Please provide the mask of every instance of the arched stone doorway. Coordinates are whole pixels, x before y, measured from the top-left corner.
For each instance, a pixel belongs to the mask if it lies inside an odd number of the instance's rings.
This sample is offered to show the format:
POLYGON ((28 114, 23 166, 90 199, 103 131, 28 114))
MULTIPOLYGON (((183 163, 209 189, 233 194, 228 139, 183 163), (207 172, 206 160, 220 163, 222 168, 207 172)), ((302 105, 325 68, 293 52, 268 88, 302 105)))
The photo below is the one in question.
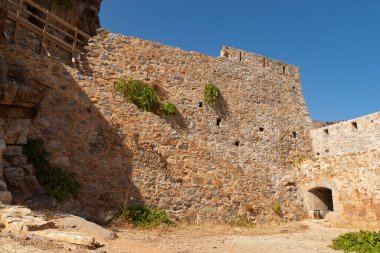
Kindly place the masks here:
POLYGON ((325 218, 326 214, 329 212, 335 211, 334 210, 333 193, 331 189, 323 187, 315 187, 308 190, 308 206, 311 210, 309 211, 319 210, 320 213, 323 218, 325 218))

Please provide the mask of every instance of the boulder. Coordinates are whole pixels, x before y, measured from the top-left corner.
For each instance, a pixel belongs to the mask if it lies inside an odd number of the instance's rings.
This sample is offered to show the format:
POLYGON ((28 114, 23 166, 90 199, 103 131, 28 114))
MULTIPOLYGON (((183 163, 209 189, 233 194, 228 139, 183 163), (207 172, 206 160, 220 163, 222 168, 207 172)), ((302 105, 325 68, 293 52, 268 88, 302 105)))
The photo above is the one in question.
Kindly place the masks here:
POLYGON ((2 205, 0 208, 0 223, 4 225, 6 230, 16 233, 24 232, 41 230, 55 227, 54 226, 54 223, 46 220, 43 216, 37 215, 35 214, 28 208, 20 206, 12 206, 2 205))

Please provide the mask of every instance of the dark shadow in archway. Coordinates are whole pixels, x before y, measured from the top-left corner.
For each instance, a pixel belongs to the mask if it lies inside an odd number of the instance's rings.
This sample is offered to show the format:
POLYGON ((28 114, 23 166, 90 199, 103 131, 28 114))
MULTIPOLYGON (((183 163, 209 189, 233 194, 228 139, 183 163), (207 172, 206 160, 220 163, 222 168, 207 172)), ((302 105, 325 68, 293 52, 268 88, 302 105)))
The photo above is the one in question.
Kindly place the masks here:
POLYGON ((313 205, 313 210, 318 210, 326 212, 330 211, 334 211, 333 200, 332 194, 332 190, 328 188, 322 187, 315 187, 317 188, 310 189, 309 192, 311 193, 310 198, 311 198, 310 203, 312 207, 313 205))

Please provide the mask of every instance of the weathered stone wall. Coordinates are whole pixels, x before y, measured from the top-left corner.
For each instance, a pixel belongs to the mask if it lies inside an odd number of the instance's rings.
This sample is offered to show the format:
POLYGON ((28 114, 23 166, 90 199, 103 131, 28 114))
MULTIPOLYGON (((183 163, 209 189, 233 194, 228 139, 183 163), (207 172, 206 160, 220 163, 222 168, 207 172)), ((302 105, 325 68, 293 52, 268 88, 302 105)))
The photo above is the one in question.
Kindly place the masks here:
MULTIPOLYGON (((64 66, 52 58, 37 55, 30 51, 11 46, 3 49, 5 58, 11 70, 7 77, 20 85, 36 89, 42 98, 40 103, 33 107, 34 114, 30 116, 30 126, 25 133, 29 138, 40 138, 44 140, 52 164, 76 173, 81 186, 78 201, 74 202, 77 212, 85 210, 93 214, 100 213, 123 203, 144 203, 165 207, 174 217, 195 216, 207 218, 231 219, 238 214, 245 214, 260 222, 279 218, 271 209, 275 203, 281 204, 283 219, 297 219, 304 215, 302 199, 292 164, 295 155, 300 153, 307 154, 311 151, 306 125, 310 122, 302 94, 298 67, 268 59, 263 66, 248 58, 260 60, 260 56, 236 49, 224 47, 224 57, 214 58, 197 53, 190 53, 145 40, 103 32, 91 41, 87 59, 83 59, 80 72, 64 66), (142 80, 154 86, 162 100, 174 102, 180 111, 176 116, 158 116, 152 113, 142 111, 114 91, 115 84, 120 77, 142 80), (203 100, 203 85, 210 81, 218 85, 221 95, 215 108, 200 104, 203 100), (242 52, 242 61, 230 56, 242 52), (217 119, 222 120, 219 126, 217 119)), ((73 211, 73 206, 67 204, 67 208, 73 211)))
POLYGON ((343 122, 320 128, 311 131, 311 138, 312 136, 313 149, 317 156, 324 157, 340 155, 365 151, 371 149, 380 148, 380 133, 379 129, 380 125, 380 113, 375 113, 373 114, 343 122))
MULTIPOLYGON (((96 85, 89 85, 88 92, 97 99, 105 102, 95 104, 101 112, 125 133, 136 133, 140 142, 152 147, 166 161, 165 171, 174 177, 174 182, 169 183, 164 178, 153 176, 157 172, 146 157, 133 163, 133 178, 145 201, 162 205, 170 209, 188 209, 201 210, 202 214, 220 213, 252 210, 256 214, 273 212, 269 209, 276 201, 284 206, 284 213, 300 213, 293 208, 287 209, 291 205, 302 210, 302 204, 297 193, 297 185, 291 164, 296 153, 308 153, 310 149, 307 132, 304 125, 310 121, 302 95, 298 67, 268 59, 265 67, 254 62, 237 60, 229 57, 213 58, 197 53, 191 53, 165 46, 161 44, 130 37, 103 33, 90 42, 88 57, 88 72, 92 73, 96 85), (181 113, 175 118, 159 119, 151 113, 148 119, 138 117, 129 104, 121 106, 122 97, 115 96, 119 99, 112 102, 111 97, 115 84, 120 77, 143 80, 155 86, 164 101, 174 102, 181 113), (202 102, 204 84, 211 81, 217 84, 222 96, 215 108, 198 106, 202 102), (163 124, 165 120, 172 125, 170 130, 179 141, 167 142, 174 137, 164 137, 163 133, 167 131, 158 130, 158 126, 163 124), (205 151, 190 156, 193 148, 205 151), (142 131, 137 133, 136 129, 150 129, 148 133, 142 131), (222 120, 219 127, 216 119, 222 120), (287 69, 284 74, 283 67, 287 69)), ((242 51, 226 47, 222 50, 230 55, 242 51)), ((244 51, 247 57, 260 57, 244 51)))
POLYGON ((344 215, 355 217, 375 218, 380 219, 380 150, 379 121, 380 113, 376 113, 359 118, 312 130, 311 134, 315 158, 304 162, 300 167, 300 183, 304 196, 307 209, 311 212, 317 209, 323 209, 324 215, 328 211, 326 207, 315 198, 315 194, 312 193, 313 189, 327 189, 331 190, 334 211, 330 210, 329 214, 344 215))

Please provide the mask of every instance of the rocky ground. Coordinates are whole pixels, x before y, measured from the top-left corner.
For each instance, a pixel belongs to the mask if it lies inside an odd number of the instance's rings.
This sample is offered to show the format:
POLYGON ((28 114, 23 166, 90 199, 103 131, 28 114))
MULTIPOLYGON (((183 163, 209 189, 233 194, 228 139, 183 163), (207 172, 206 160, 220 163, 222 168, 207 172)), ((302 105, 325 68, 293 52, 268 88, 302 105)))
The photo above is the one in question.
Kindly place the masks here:
POLYGON ((230 253, 237 252, 241 253, 262 252, 303 252, 336 252, 326 246, 341 233, 348 231, 347 229, 334 228, 330 223, 321 221, 305 221, 300 224, 291 224, 278 227, 264 227, 260 229, 254 229, 235 228, 227 226, 205 226, 199 225, 181 226, 177 228, 163 230, 107 229, 75 216, 60 214, 48 215, 19 206, 0 205, 0 253, 45 253, 49 252, 66 253, 70 252, 87 253, 91 252, 98 253, 199 253, 230 253))

